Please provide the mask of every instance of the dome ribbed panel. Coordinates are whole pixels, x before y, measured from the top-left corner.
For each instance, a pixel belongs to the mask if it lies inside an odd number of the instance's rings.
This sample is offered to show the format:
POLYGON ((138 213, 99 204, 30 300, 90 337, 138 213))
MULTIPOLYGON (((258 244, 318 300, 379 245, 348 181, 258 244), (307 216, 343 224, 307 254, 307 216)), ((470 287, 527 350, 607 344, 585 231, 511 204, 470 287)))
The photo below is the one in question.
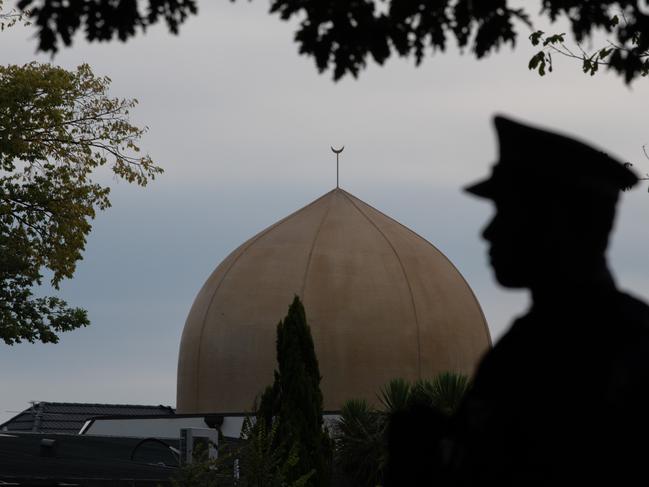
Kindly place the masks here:
POLYGON ((400 376, 409 379, 417 379, 418 365, 417 331, 407 283, 394 250, 373 223, 357 210, 341 190, 331 196, 331 209, 317 240, 314 250, 303 297, 319 360, 326 409, 335 410, 348 398, 359 397, 374 398, 380 386, 391 378, 400 376))
POLYGON ((375 222, 397 250, 409 283, 417 313, 419 331, 422 377, 432 377, 443 371, 454 371, 471 374, 476 364, 466 357, 479 357, 486 350, 485 343, 490 344, 490 336, 483 313, 468 284, 447 257, 427 241, 397 222, 356 198, 350 196, 370 219, 375 222))
POLYGON ((310 246, 327 207, 327 198, 322 198, 254 237, 237 249, 220 264, 199 292, 187 319, 182 337, 179 357, 177 407, 179 411, 208 412, 239 412, 251 409, 255 395, 261 392, 272 380, 275 363, 275 339, 276 325, 286 314, 288 303, 300 292, 310 246))
POLYGON ((447 370, 471 372, 490 343, 485 321, 479 306, 467 283, 446 257, 428 242, 390 218, 342 190, 336 189, 249 240, 227 257, 216 269, 201 289, 187 318, 179 354, 177 405, 179 412, 238 412, 249 410, 256 395, 271 383, 275 366, 275 326, 285 315, 294 295, 300 295, 304 303, 320 365, 325 409, 337 410, 347 398, 364 398, 375 404, 378 389, 393 377, 413 380, 447 370))

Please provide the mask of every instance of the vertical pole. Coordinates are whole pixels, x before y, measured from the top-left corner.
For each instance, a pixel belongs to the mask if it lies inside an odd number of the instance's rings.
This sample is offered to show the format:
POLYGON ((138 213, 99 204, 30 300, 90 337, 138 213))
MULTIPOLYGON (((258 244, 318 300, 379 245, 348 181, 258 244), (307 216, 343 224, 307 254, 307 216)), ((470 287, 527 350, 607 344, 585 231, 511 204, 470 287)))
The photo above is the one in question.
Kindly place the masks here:
POLYGON ((336 155, 336 187, 338 190, 339 186, 339 157, 340 153, 344 150, 344 146, 343 145, 340 149, 336 149, 332 146, 331 145, 331 149, 336 155))

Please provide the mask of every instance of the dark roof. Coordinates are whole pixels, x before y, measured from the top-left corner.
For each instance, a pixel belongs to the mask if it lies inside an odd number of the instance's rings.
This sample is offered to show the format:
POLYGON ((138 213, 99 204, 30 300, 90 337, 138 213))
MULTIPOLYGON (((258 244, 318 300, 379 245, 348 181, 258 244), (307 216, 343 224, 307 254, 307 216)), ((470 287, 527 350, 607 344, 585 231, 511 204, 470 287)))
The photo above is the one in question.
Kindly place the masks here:
POLYGON ((167 483, 177 470, 178 459, 165 444, 178 449, 178 440, 152 441, 144 442, 138 438, 105 437, 80 435, 27 433, 0 433, 0 485, 4 482, 15 482, 21 485, 58 485, 65 483, 87 486, 104 485, 155 486, 167 483))
MULTIPOLYGON (((165 439, 116 437, 85 435, 22 433, 0 433, 0 485, 7 483, 28 487, 58 487, 65 484, 83 487, 170 487, 173 479, 178 473, 178 458, 169 447, 179 449, 179 439, 165 439)), ((335 465, 330 487, 351 487, 355 485, 335 465)), ((221 437, 218 450, 227 455, 230 449, 242 445, 244 441, 238 438, 221 437)))
MULTIPOLYGON (((85 435, 22 433, 0 433, 0 486, 3 482, 16 483, 22 486, 58 486, 65 484, 87 487, 154 487, 169 486, 172 477, 178 473, 178 457, 170 448, 179 449, 179 439, 132 438, 85 435)), ((232 446, 242 443, 240 439, 222 437, 219 444, 220 451, 227 452, 232 446)))
POLYGON ((174 409, 168 406, 99 404, 77 403, 37 402, 27 409, 0 425, 0 431, 15 432, 52 433, 67 433, 74 434, 78 433, 86 421, 92 418, 104 416, 116 416, 167 415, 174 414, 174 409))

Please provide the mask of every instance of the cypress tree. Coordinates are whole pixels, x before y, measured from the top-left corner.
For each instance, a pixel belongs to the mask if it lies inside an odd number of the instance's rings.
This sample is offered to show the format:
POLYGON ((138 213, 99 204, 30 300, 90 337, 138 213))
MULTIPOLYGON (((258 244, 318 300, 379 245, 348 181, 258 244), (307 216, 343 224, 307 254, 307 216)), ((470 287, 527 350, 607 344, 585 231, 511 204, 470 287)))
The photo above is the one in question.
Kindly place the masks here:
POLYGON ((307 485, 315 487, 327 487, 330 480, 331 454, 331 442, 323 426, 322 394, 320 390, 320 374, 312 337, 306 318, 304 307, 296 295, 289 309, 287 316, 277 325, 277 354, 278 368, 275 372, 275 380, 273 386, 267 388, 261 400, 259 414, 267 420, 273 418, 278 422, 278 447, 288 455, 291 450, 296 451, 300 461, 289 470, 287 481, 292 482, 313 471, 307 485))

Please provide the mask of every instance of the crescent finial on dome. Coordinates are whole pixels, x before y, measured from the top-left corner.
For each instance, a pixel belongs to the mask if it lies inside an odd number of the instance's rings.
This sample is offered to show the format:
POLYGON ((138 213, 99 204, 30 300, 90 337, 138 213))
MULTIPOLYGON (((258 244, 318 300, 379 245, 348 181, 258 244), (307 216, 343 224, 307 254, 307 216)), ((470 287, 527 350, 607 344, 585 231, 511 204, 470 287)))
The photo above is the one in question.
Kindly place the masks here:
POLYGON ((344 150, 345 146, 343 145, 340 149, 336 149, 332 146, 330 146, 331 150, 336 154, 337 170, 336 188, 339 188, 339 154, 344 150))

